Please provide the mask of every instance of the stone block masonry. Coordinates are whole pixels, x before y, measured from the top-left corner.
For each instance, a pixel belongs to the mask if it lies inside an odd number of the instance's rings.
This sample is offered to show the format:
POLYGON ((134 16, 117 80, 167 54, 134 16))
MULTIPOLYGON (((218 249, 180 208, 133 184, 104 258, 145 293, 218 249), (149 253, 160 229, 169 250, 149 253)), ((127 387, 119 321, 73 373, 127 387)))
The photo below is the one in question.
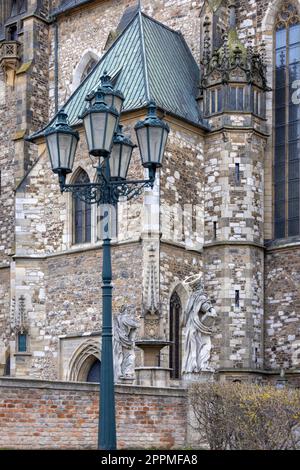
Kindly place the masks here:
MULTIPOLYGON (((0 448, 17 449, 97 449, 98 408, 99 386, 95 384, 0 378, 0 448)), ((185 390, 179 389, 164 389, 129 386, 116 386, 116 408, 118 448, 148 448, 177 449, 186 446, 187 399, 185 390)))

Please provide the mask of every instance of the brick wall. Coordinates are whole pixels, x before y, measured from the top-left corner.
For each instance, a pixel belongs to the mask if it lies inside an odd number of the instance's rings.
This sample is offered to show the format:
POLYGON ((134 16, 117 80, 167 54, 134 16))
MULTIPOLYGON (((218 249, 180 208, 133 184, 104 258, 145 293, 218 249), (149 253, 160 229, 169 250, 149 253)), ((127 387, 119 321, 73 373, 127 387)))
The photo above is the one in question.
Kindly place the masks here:
MULTIPOLYGON (((0 448, 21 449, 55 448, 66 449, 96 449, 97 441, 98 406, 98 385, 94 384, 58 382, 47 382, 41 381, 0 378, 0 448)), ((119 448, 179 448, 185 445, 186 435, 186 391, 176 389, 156 389, 143 387, 123 386, 116 386, 116 393, 117 435, 119 448)))

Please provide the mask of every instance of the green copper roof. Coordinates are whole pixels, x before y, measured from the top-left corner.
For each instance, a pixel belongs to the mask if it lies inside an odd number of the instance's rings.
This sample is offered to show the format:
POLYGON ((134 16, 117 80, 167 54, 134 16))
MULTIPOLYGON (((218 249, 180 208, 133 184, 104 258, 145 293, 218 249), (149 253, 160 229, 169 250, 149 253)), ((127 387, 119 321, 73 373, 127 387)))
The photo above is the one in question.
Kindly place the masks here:
MULTIPOLYGON (((199 69, 182 35, 176 32, 138 11, 132 20, 80 86, 63 106, 68 115, 70 125, 74 126, 80 123, 78 116, 82 113, 86 106, 85 96, 100 86, 100 78, 106 70, 110 76, 115 77, 115 87, 123 92, 125 99, 123 111, 129 111, 145 107, 151 99, 155 101, 158 107, 169 113, 204 127, 202 120, 199 115, 196 99, 199 81, 199 69)), ((31 136, 30 141, 42 135, 45 130, 56 121, 56 115, 51 122, 42 130, 31 136)))

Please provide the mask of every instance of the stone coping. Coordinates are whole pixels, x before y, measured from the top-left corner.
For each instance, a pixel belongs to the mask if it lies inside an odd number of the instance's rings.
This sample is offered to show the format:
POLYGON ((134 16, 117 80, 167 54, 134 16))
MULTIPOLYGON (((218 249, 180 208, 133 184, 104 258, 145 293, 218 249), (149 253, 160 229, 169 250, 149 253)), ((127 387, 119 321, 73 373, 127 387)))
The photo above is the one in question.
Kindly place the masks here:
POLYGON ((263 244, 257 243, 253 241, 241 240, 222 240, 218 241, 214 241, 206 244, 204 244, 203 248, 206 249, 221 246, 219 247, 228 246, 248 246, 255 247, 261 249, 265 249, 265 247, 263 244))
POLYGON ((293 249, 296 247, 300 247, 300 241, 299 237, 294 238, 296 239, 291 238, 289 239, 278 240, 267 244, 266 248, 267 252, 277 251, 285 249, 293 249))
MULTIPOLYGON (((280 369, 266 370, 262 369, 240 368, 221 368, 215 371, 219 374, 222 373, 237 373, 241 374, 242 373, 247 374, 252 373, 250 374, 267 375, 272 375, 276 376, 280 375, 281 371, 280 369)), ((285 376, 290 375, 300 375, 300 369, 298 370, 290 370, 290 371, 285 369, 284 372, 285 372, 285 376)))
MULTIPOLYGON (((70 391, 79 391, 95 393, 99 391, 99 384, 79 382, 52 381, 37 379, 32 379, 8 377, 0 377, 0 387, 14 388, 35 389, 61 390, 70 391)), ((114 386, 116 394, 139 395, 144 395, 157 397, 157 396, 180 397, 186 397, 186 390, 182 388, 165 388, 145 386, 133 385, 118 384, 114 386)))
POLYGON ((10 264, 0 264, 0 269, 10 269, 10 264))
MULTIPOLYGON (((75 246, 71 248, 61 251, 50 253, 41 254, 39 253, 28 253, 30 254, 22 253, 16 253, 13 257, 13 259, 22 259, 41 260, 63 256, 68 255, 83 253, 97 250, 101 251, 103 247, 103 242, 97 242, 95 243, 89 243, 85 245, 75 246)), ((126 245, 130 245, 137 244, 141 243, 141 237, 137 238, 133 238, 129 240, 122 240, 118 241, 114 240, 111 241, 111 246, 112 248, 126 245)))

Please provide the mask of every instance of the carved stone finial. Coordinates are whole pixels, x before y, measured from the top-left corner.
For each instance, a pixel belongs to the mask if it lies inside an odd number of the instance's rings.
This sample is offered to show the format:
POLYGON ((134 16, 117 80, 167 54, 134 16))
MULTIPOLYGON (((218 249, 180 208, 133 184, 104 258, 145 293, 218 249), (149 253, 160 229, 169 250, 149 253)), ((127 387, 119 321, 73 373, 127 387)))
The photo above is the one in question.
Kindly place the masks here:
POLYGON ((210 29, 211 23, 209 18, 210 17, 206 16, 203 24, 204 30, 204 49, 203 58, 205 63, 208 63, 210 59, 211 55, 211 48, 210 29))
POLYGON ((148 249, 148 265, 146 275, 146 281, 144 295, 144 310, 151 312, 157 312, 159 309, 159 300, 158 279, 156 253, 155 248, 152 243, 148 249))

